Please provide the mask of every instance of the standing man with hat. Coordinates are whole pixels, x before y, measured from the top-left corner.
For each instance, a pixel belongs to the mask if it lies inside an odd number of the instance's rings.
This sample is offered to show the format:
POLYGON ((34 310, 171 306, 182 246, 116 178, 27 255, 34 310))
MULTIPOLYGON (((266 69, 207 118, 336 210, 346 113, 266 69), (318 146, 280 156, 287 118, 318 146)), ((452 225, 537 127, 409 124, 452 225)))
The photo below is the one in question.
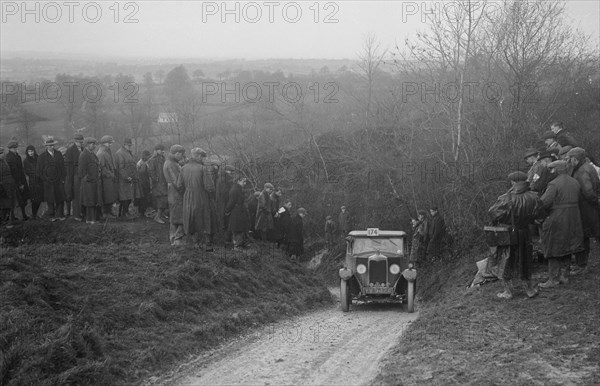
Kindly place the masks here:
POLYGON ((65 163, 66 173, 65 184, 66 206, 66 212, 67 216, 72 215, 74 220, 81 221, 83 216, 80 194, 80 185, 81 181, 78 172, 78 167, 79 157, 83 149, 84 136, 80 133, 75 133, 73 138, 74 142, 67 150, 65 156, 65 163))
POLYGON ((346 206, 342 205, 340 209, 341 210, 338 216, 338 225, 342 237, 345 238, 347 235, 351 230, 351 224, 350 215, 348 211, 347 210, 346 206))
POLYGON ((132 153, 133 143, 132 139, 126 138, 124 141, 123 146, 115 153, 115 162, 116 174, 118 183, 117 187, 118 193, 118 198, 120 203, 118 215, 120 217, 130 218, 129 211, 129 206, 133 200, 141 197, 141 191, 139 185, 139 178, 136 163, 132 153))
POLYGON ((164 150, 165 149, 163 144, 156 144, 153 156, 148 161, 148 170, 152 184, 152 194, 155 200, 156 209, 157 211, 154 220, 163 225, 167 216, 163 213, 168 209, 168 187, 163 170, 165 161, 164 150))
POLYGON ((16 201, 16 194, 17 187, 9 166, 6 160, 6 156, 4 153, 4 148, 0 146, 0 223, 6 220, 9 222, 8 227, 13 227, 12 223, 14 220, 14 216, 13 212, 16 201))
MULTIPOLYGON (((16 197, 17 203, 21 210, 21 220, 28 220, 25 210, 29 196, 29 190, 27 180, 24 171, 23 162, 21 157, 18 153, 18 141, 12 139, 8 144, 9 153, 6 156, 6 161, 10 167, 11 173, 16 184, 16 197)), ((13 212, 14 208, 10 210, 13 212)), ((14 214, 12 214, 13 218, 14 214)))
POLYGON ((248 212, 244 202, 245 202, 243 188, 247 181, 246 177, 240 174, 235 179, 234 183, 229 192, 229 198, 225 210, 225 214, 229 219, 227 223, 227 229, 232 233, 233 249, 235 251, 240 251, 246 241, 245 238, 250 229, 250 224, 248 212))
POLYGON ((567 154, 568 160, 572 168, 571 176, 579 182, 580 187, 579 208, 583 230, 583 244, 584 250, 576 254, 576 261, 577 267, 571 274, 583 273, 586 270, 590 251, 590 238, 593 237, 600 240, 600 180, 596 171, 587 158, 585 150, 579 147, 571 149, 567 154))
POLYGON ((102 195, 101 197, 102 205, 102 214, 107 218, 117 218, 112 213, 112 207, 118 198, 118 193, 116 185, 116 172, 114 160, 110 146, 114 142, 113 137, 109 135, 105 135, 100 140, 100 145, 96 155, 98 159, 101 173, 100 184, 99 189, 102 195))
POLYGON ((184 235, 183 222, 183 192, 177 186, 177 182, 181 173, 180 161, 184 158, 185 148, 177 144, 170 147, 170 153, 165 162, 163 169, 168 188, 169 220, 170 225, 169 234, 169 238, 171 245, 175 246, 184 244, 183 239, 184 235))
POLYGON ((97 221, 97 208, 102 205, 98 183, 100 183, 101 174, 100 170, 99 161, 95 153, 97 141, 94 137, 88 137, 84 139, 84 148, 79 157, 78 162, 78 175, 81 181, 79 194, 81 199, 81 204, 85 209, 85 219, 87 224, 95 224, 97 221))
POLYGON ((426 253, 431 261, 435 260, 440 257, 445 252, 446 246, 446 240, 447 238, 445 222, 443 218, 440 214, 437 206, 433 206, 429 209, 430 217, 426 227, 427 231, 425 239, 426 249, 426 253))
POLYGON ((555 287, 561 283, 568 283, 571 255, 583 251, 583 231, 578 204, 580 192, 580 185, 576 180, 567 174, 569 164, 563 160, 553 161, 548 165, 551 171, 558 175, 548 184, 546 191, 541 198, 543 207, 549 213, 543 224, 542 242, 544 255, 548 260, 548 271, 549 277, 547 281, 538 285, 542 288, 550 288, 555 287))
POLYGON ((48 136, 45 141, 46 150, 39 155, 37 166, 37 173, 43 184, 44 200, 47 203, 48 209, 47 215, 51 221, 61 220, 65 220, 64 213, 64 208, 65 194, 64 190, 65 172, 63 155, 54 148, 57 143, 52 136, 48 136))

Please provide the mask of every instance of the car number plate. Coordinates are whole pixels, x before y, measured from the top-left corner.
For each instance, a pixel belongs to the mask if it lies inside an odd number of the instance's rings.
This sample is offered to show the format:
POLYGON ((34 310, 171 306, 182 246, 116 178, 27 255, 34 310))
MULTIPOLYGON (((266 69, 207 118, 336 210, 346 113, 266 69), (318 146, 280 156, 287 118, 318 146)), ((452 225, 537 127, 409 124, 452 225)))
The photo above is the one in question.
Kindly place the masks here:
POLYGON ((386 287, 367 287, 366 286, 365 291, 367 294, 385 294, 392 293, 393 289, 394 288, 386 287))
POLYGON ((367 228, 367 236, 379 236, 379 229, 377 228, 367 228))

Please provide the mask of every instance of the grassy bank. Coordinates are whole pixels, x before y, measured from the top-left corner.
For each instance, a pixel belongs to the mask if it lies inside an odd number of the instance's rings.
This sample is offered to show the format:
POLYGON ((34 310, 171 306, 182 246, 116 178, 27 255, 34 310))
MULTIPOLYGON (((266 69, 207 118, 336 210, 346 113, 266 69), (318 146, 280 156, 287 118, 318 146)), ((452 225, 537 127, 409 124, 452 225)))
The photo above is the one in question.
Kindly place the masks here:
MULTIPOLYGON (((423 299, 419 304, 420 317, 409 328, 390 356, 385 360, 380 374, 372 384, 378 385, 423 384, 451 385, 456 384, 500 384, 533 385, 596 384, 600 378, 600 280, 599 247, 595 245, 592 251, 590 270, 582 276, 571 277, 571 282, 554 289, 540 290, 540 295, 533 299, 526 298, 523 290, 519 289, 512 300, 499 300, 495 294, 502 291, 500 282, 491 283, 472 289, 465 288, 476 273, 475 262, 482 256, 469 256, 450 264, 437 264, 422 270, 419 295, 423 299)), ((535 280, 545 281, 546 266, 536 266, 535 280)))
POLYGON ((233 336, 290 315, 331 302, 328 290, 299 264, 290 262, 274 248, 252 249, 245 254, 218 249, 213 253, 203 253, 191 246, 173 248, 166 242, 167 228, 151 222, 88 226, 76 223, 27 223, 2 231, 3 243, 0 259, 0 385, 35 384, 49 385, 80 384, 134 384, 233 336))

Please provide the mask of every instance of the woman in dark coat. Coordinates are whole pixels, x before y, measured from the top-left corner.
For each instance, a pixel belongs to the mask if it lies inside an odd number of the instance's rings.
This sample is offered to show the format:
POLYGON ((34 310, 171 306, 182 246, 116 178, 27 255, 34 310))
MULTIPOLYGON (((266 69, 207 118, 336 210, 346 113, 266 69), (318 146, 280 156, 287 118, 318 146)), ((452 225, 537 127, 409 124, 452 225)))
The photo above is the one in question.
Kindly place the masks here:
POLYGON ((228 225, 227 229, 231 232, 234 246, 234 250, 240 250, 245 241, 244 239, 246 234, 250 229, 250 225, 248 212, 244 202, 243 186, 247 183, 247 178, 243 176, 239 176, 229 191, 229 198, 225 210, 225 216, 229 217, 228 225))
POLYGON ((38 159, 38 155, 34 146, 30 145, 26 149, 26 156, 23 163, 24 172, 28 180, 29 193, 32 205, 32 219, 36 219, 39 208, 43 200, 43 186, 41 180, 36 173, 38 159))
POLYGON ((80 203, 85 209, 86 223, 93 224, 96 222, 96 208, 101 206, 101 201, 99 189, 100 171, 99 160, 94 152, 96 147, 96 138, 89 137, 84 139, 84 148, 79 157, 78 162, 78 174, 80 178, 80 203))

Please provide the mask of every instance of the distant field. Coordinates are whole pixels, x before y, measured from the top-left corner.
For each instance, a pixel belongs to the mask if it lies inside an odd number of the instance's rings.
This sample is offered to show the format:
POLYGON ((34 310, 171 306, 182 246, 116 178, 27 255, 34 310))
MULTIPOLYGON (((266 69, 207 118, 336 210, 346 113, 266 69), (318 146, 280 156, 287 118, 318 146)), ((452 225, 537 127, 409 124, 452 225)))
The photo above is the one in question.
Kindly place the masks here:
POLYGON ((36 146, 41 146, 43 142, 42 135, 52 135, 62 144, 66 144, 71 137, 72 133, 66 133, 64 129, 64 111, 61 105, 44 101, 38 102, 30 102, 24 105, 28 111, 42 120, 36 122, 29 134, 29 138, 25 138, 25 133, 20 130, 18 123, 6 123, 0 120, 0 144, 4 146, 11 138, 16 137, 22 145, 32 144, 36 146))

